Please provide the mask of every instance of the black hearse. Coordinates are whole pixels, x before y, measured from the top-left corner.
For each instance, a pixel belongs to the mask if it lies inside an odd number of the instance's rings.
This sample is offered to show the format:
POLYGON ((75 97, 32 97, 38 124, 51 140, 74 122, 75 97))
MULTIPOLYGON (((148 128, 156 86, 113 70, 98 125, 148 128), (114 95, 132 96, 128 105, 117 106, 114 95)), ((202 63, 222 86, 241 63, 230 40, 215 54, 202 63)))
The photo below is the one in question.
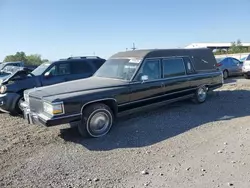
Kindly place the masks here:
POLYGON ((145 108, 159 105, 163 105, 167 103, 185 99, 192 99, 197 103, 203 103, 206 99, 208 90, 212 90, 222 86, 223 82, 223 77, 221 71, 217 70, 215 57, 210 49, 169 49, 155 50, 138 50, 122 52, 116 54, 110 57, 96 73, 92 77, 82 80, 73 81, 52 86, 48 86, 25 91, 24 94, 25 101, 21 105, 24 111, 24 116, 29 123, 42 124, 46 126, 51 126, 79 121, 78 127, 79 131, 82 136, 100 137, 108 133, 114 122, 115 118, 128 112, 134 112, 145 108))

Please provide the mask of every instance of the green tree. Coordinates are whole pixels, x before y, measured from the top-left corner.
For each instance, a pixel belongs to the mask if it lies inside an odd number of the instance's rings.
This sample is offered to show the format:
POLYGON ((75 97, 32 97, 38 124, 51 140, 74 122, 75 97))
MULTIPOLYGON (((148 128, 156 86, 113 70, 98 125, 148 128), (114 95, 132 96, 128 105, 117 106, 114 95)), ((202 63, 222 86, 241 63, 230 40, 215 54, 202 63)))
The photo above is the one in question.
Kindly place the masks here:
POLYGON ((18 61, 22 61, 26 63, 27 61, 26 54, 23 52, 18 52, 14 55, 9 55, 5 57, 4 62, 9 62, 18 61))
POLYGON ((41 56, 42 55, 36 54, 32 54, 28 56, 23 52, 16 52, 16 54, 14 55, 9 55, 5 57, 4 62, 8 62, 21 61, 25 63, 27 65, 37 65, 37 66, 45 62, 46 62, 50 61, 46 59, 42 59, 41 56))
POLYGON ((25 62, 29 65, 39 65, 43 63, 42 58, 41 60, 41 55, 37 54, 32 54, 26 57, 27 58, 27 62, 25 62))

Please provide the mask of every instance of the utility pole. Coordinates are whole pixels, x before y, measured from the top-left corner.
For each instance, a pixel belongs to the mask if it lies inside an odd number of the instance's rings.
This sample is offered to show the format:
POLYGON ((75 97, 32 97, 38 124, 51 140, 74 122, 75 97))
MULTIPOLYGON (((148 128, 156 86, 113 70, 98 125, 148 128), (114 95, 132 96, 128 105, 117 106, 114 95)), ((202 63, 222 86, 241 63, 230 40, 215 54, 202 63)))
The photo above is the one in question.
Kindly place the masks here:
POLYGON ((135 47, 135 43, 133 43, 133 47, 130 49, 134 50, 138 48, 135 47))

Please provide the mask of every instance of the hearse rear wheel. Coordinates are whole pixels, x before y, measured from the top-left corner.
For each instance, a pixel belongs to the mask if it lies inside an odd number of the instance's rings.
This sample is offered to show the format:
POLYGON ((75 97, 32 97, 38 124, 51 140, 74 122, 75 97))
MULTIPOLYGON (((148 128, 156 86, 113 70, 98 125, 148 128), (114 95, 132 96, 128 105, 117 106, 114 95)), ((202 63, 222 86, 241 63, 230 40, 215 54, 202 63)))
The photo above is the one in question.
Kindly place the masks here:
POLYGON ((205 102, 206 98, 207 98, 207 94, 208 88, 204 86, 200 87, 196 90, 195 95, 193 99, 194 102, 197 103, 201 103, 205 102))
POLYGON ((114 117, 113 113, 110 108, 106 105, 102 103, 98 103, 87 106, 86 108, 82 113, 82 119, 80 124, 78 124, 78 129, 80 134, 84 137, 91 137, 96 138, 101 137, 107 134, 110 130, 113 124, 114 117))

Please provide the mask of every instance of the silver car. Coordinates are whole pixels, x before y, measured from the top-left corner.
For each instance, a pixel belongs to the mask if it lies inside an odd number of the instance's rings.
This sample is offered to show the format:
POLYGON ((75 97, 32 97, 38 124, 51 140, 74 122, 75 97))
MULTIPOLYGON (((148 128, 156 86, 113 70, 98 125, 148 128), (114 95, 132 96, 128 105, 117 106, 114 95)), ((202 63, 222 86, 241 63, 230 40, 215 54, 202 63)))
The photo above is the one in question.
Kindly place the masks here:
POLYGON ((223 72, 223 75, 224 79, 228 78, 230 76, 235 76, 244 74, 242 72, 242 62, 237 59, 230 57, 226 57, 224 58, 216 58, 217 64, 216 66, 223 72))
POLYGON ((250 53, 246 58, 243 64, 242 70, 245 78, 248 79, 250 79, 250 53))

